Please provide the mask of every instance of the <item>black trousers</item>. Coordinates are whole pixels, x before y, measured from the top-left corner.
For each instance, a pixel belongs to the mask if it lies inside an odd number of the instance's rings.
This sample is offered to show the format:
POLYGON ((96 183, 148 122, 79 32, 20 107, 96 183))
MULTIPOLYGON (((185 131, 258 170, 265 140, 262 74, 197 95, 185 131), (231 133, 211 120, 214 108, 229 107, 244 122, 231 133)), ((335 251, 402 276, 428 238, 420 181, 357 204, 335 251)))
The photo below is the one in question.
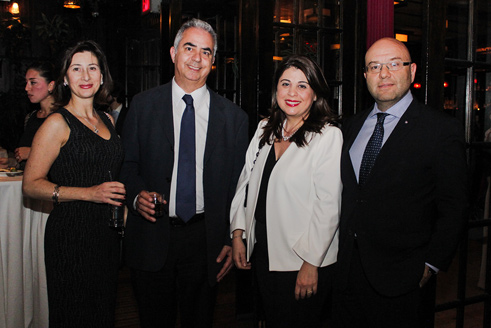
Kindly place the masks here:
POLYGON ((359 251, 355 248, 352 255, 351 264, 348 276, 347 288, 341 290, 337 288, 334 282, 333 303, 333 307, 332 311, 336 328, 357 328, 361 327, 368 328, 408 328, 427 327, 426 322, 431 321, 427 316, 433 314, 432 309, 426 308, 431 306, 431 302, 427 302, 431 287, 435 287, 435 279, 433 276, 430 280, 423 288, 415 287, 415 289, 405 294, 395 297, 387 297, 376 292, 370 284, 365 275, 361 262, 359 251))
POLYGON ((132 270, 132 282, 139 309, 140 323, 142 328, 164 327, 168 328, 175 327, 178 310, 180 314, 180 326, 185 328, 198 327, 212 327, 214 307, 216 300, 216 286, 212 287, 208 284, 205 220, 187 226, 171 227, 169 249, 165 266, 158 272, 149 272, 137 270, 132 270))
POLYGON ((252 261, 258 292, 255 296, 260 298, 255 302, 261 305, 261 309, 263 314, 258 317, 264 316, 267 328, 309 328, 320 327, 327 311, 327 301, 331 293, 331 286, 333 265, 318 269, 318 290, 317 294, 309 298, 295 300, 295 288, 298 271, 279 272, 269 271, 269 263, 267 250, 266 225, 260 222, 256 222, 256 237, 257 241, 255 245, 252 261))

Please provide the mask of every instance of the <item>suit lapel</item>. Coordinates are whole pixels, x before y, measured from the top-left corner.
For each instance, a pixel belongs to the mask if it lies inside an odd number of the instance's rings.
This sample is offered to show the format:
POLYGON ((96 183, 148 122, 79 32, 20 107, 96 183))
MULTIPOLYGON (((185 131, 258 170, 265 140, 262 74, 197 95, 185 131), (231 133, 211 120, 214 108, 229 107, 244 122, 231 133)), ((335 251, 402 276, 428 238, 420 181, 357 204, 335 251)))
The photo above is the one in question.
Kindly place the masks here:
POLYGON ((391 157, 392 151, 394 149, 398 149, 401 147, 401 143, 405 136, 414 128, 418 121, 420 114, 421 107, 419 105, 414 99, 413 101, 400 119, 398 123, 389 137, 381 149, 373 168, 372 167, 372 172, 378 166, 385 162, 385 160, 391 157))
POLYGON ((220 102, 218 98, 219 96, 212 91, 213 90, 208 89, 210 94, 209 118, 208 121, 207 136, 204 157, 204 164, 206 164, 210 157, 218 141, 223 135, 222 133, 224 128, 225 122, 223 118, 225 117, 224 109, 222 102, 220 102))
POLYGON ((352 121, 350 123, 344 135, 345 139, 344 141, 345 145, 345 149, 348 153, 350 149, 355 140, 359 133, 366 119, 371 111, 372 111, 373 107, 369 109, 368 109, 359 115, 354 117, 352 121))
POLYGON ((401 118, 389 137, 381 149, 378 155, 365 186, 369 185, 371 183, 372 177, 378 175, 378 173, 384 171, 388 167, 392 166, 393 161, 397 159, 395 155, 397 151, 404 147, 403 143, 405 142, 407 136, 414 128, 417 124, 420 115, 421 107, 417 101, 413 100, 413 101, 401 118))
POLYGON ((161 97, 160 102, 162 105, 163 109, 158 111, 159 116, 158 120, 159 120, 167 140, 174 150, 174 135, 173 116, 173 112, 172 89, 172 83, 167 83, 169 84, 164 85, 164 89, 162 93, 160 93, 161 97), (169 98, 172 101, 168 101, 169 98))
MULTIPOLYGON (((387 164, 388 166, 393 154, 394 149, 398 149, 401 147, 401 143, 405 136, 414 128, 418 121, 422 108, 416 100, 413 101, 403 115, 387 140, 382 147, 369 176, 372 176, 379 170, 383 170, 387 164)), ((373 108, 373 107, 355 117, 349 124, 344 135, 343 158, 343 168, 347 174, 344 176, 350 180, 343 183, 349 183, 357 184, 356 175, 354 171, 349 152, 352 145, 359 133, 366 119, 373 108)), ((369 178, 366 184, 367 186, 370 182, 371 178, 369 178)))
MULTIPOLYGON (((347 178, 349 178, 349 182, 353 184, 358 184, 349 151, 356 138, 364 123, 367 117, 373 108, 373 107, 356 116, 355 116, 346 128, 344 135, 344 141, 342 157, 343 165, 343 169, 347 175, 343 175, 347 178)), ((349 183, 346 180, 345 183, 349 183)))

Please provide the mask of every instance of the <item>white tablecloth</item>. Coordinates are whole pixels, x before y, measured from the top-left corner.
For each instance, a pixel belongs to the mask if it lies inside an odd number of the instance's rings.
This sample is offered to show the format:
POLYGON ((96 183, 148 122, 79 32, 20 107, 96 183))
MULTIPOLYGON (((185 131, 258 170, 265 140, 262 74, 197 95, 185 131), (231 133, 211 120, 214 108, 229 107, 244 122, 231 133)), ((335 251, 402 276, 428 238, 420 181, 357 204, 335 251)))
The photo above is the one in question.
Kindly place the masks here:
POLYGON ((29 199, 22 196, 22 177, 10 178, 0 176, 0 328, 43 327, 48 327, 48 304, 47 299, 46 276, 44 262, 44 233, 47 219, 53 203, 29 199))

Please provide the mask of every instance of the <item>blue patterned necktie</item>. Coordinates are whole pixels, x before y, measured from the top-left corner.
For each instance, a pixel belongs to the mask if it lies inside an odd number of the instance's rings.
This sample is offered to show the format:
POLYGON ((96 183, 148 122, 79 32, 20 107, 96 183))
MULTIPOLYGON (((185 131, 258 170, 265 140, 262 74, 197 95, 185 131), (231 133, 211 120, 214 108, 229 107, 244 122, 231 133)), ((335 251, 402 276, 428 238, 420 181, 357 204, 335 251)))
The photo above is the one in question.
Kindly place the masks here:
POLYGON ((187 94, 182 97, 186 105, 181 121, 180 135, 179 152, 177 178, 176 203, 176 213, 185 223, 196 214, 196 184, 195 133, 195 112, 193 104, 193 97, 187 94))
POLYGON ((385 118, 389 114, 383 113, 377 113, 377 122, 374 129, 373 133, 368 142, 363 155, 360 168, 359 177, 359 185, 363 186, 367 179, 378 155, 382 145, 384 130, 383 126, 385 118))

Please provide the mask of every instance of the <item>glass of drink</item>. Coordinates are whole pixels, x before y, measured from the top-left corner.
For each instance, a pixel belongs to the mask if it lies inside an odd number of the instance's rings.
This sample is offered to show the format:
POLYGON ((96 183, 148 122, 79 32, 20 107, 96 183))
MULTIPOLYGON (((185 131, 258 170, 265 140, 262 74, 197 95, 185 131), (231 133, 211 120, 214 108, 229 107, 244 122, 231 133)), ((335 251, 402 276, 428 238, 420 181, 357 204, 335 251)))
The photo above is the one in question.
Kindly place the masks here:
MULTIPOLYGON (((124 229, 124 216, 125 210, 124 205, 119 206, 115 205, 110 205, 111 211, 111 215, 108 223, 109 227, 121 231, 124 229)), ((113 177, 111 171, 108 171, 109 181, 113 181, 113 177)), ((121 200, 115 199, 111 199, 118 202, 121 200)))
POLYGON ((163 201, 164 195, 160 195, 156 193, 154 193, 153 196, 153 202, 155 206, 154 210, 155 212, 154 217, 156 218, 160 217, 164 215, 164 205, 163 201))
POLYGON ((114 228, 120 230, 124 228, 124 206, 110 205, 111 207, 111 216, 108 223, 109 223, 109 227, 114 228))

